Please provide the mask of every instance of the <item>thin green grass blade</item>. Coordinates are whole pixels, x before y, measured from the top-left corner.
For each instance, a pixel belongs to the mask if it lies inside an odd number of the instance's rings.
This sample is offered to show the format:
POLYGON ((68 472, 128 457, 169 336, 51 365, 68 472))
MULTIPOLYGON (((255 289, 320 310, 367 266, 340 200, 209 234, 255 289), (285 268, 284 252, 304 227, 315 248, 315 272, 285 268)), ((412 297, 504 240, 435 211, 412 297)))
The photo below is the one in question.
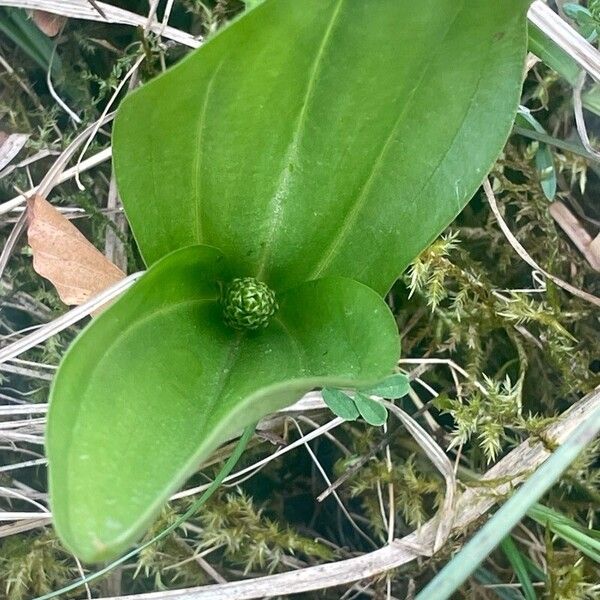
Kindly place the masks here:
MULTIPOLYGON (((540 184, 548 200, 552 201, 556 195, 557 183, 557 177, 553 156, 547 145, 539 142, 537 151, 535 154, 535 161, 540 177, 540 184)), ((539 122, 535 118, 528 109, 524 107, 520 107, 515 123, 524 128, 529 129, 543 134, 547 133, 539 122)))
POLYGON ((494 573, 482 566, 475 571, 473 576, 478 583, 483 586, 495 586, 493 591, 500 600, 523 600, 523 595, 517 590, 507 587, 503 588, 499 587, 502 583, 494 573))
POLYGON ((501 548, 511 565, 522 587, 523 596, 524 596, 526 600, 536 600, 536 597, 532 582, 530 578, 526 564, 521 553, 510 535, 503 539, 501 543, 501 548))
MULTIPOLYGON (((567 81, 572 86, 576 85, 581 69, 577 63, 550 38, 543 33, 537 26, 530 23, 528 43, 529 50, 567 81)), ((583 105, 589 110, 600 116, 600 85, 594 85, 587 91, 583 93, 582 97, 583 105)))
POLYGON ((592 163, 597 163, 600 161, 591 154, 579 143, 569 142, 531 129, 520 127, 516 124, 511 132, 514 134, 521 135, 529 139, 535 140, 554 147, 583 157, 592 163))
POLYGON ((597 541, 577 529, 570 527, 558 527, 555 532, 561 538, 579 550, 591 559, 600 564, 600 553, 598 549, 600 546, 597 541))
POLYGON ((446 600, 462 585, 481 563, 519 522, 535 502, 547 492, 579 454, 587 444, 591 442, 600 431, 600 409, 596 409, 589 419, 582 424, 567 440, 498 511, 448 564, 437 575, 418 595, 416 600, 446 600))
MULTIPOLYGON (((8 37, 44 70, 48 69, 52 56, 54 42, 51 40, 28 19, 23 11, 15 9, 0 9, 0 31, 8 37)), ((61 70, 59 57, 55 57, 52 61, 52 67, 53 73, 57 74, 61 70)))
POLYGON ((528 516, 540 524, 549 528, 551 532, 557 535, 565 541, 578 549, 587 556, 596 562, 600 562, 600 532, 596 530, 589 530, 581 526, 575 521, 556 511, 540 504, 535 504, 527 513, 528 516))
POLYGON ((523 559, 531 576, 534 581, 539 582, 545 582, 547 578, 543 570, 528 557, 523 555, 523 559))

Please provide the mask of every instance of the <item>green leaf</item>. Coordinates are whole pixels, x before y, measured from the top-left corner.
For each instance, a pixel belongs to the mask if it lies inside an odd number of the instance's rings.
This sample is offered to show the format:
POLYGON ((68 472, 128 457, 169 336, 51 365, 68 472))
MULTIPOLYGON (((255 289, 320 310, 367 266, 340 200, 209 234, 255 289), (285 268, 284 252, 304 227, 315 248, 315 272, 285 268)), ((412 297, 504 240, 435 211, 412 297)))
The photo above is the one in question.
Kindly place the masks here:
POLYGON ((185 524, 187 520, 194 516, 198 511, 216 491, 238 462, 255 431, 255 424, 246 427, 236 444, 232 452, 214 478, 198 499, 194 500, 184 513, 180 515, 166 527, 153 537, 146 540, 126 554, 107 564, 100 569, 89 573, 76 581, 60 589, 56 589, 37 598, 34 600, 49 600, 67 593, 105 576, 118 566, 139 555, 142 551, 163 539, 185 524))
MULTIPOLYGON (((48 70, 52 57, 54 42, 37 27, 27 16, 26 12, 20 9, 0 7, 0 31, 9 38, 24 52, 44 70, 48 70)), ((55 76, 60 74, 61 68, 61 62, 59 56, 55 56, 52 60, 52 71, 55 76)))
MULTIPOLYGON (((556 171, 552 153, 549 147, 543 143, 539 143, 535 158, 536 167, 540 175, 541 186, 547 199, 552 201, 556 195, 557 183, 556 171)), ((526 129, 530 129, 539 133, 547 134, 545 130, 526 107, 520 107, 519 112, 516 117, 515 124, 526 129)))
POLYGON ((536 600, 536 596, 534 588, 525 563, 524 558, 510 535, 504 538, 500 545, 502 550, 506 556, 510 563, 521 585, 523 595, 526 600, 536 600))
POLYGON ((526 10, 529 3, 522 0, 439 0, 430 3, 407 0, 267 0, 222 31, 171 70, 129 96, 120 107, 114 130, 114 162, 124 206, 144 258, 149 265, 176 248, 197 243, 214 245, 226 252, 238 276, 255 275, 275 289, 286 289, 307 280, 327 276, 343 276, 358 280, 384 294, 407 265, 448 225, 474 193, 506 142, 518 104, 526 45, 526 10))
POLYGON ((518 590, 504 587, 503 582, 495 573, 481 565, 473 574, 473 576, 477 582, 485 586, 494 586, 493 590, 496 597, 500 600, 523 600, 523 596, 518 590))
POLYGON ((388 415, 387 409, 379 402, 371 399, 360 392, 357 392, 354 399, 357 409, 364 420, 371 425, 376 426, 380 426, 386 423, 388 415))
POLYGON ((250 10, 254 8, 263 2, 265 0, 243 0, 247 10, 250 10))
POLYGON ((336 416, 349 421, 353 421, 357 419, 359 415, 359 412, 353 399, 349 396, 340 390, 327 388, 323 388, 322 393, 323 399, 325 403, 336 416))
POLYGON ((398 399, 403 397, 409 393, 410 387, 410 381, 406 375, 399 373, 388 377, 374 386, 366 390, 360 390, 366 395, 373 395, 391 399, 398 399))
POLYGON ((600 563, 600 532, 596 530, 585 528, 572 519, 550 508, 540 504, 534 504, 527 512, 528 516, 549 529, 560 537, 580 550, 590 558, 596 562, 600 563))
POLYGON ((181 249, 159 261, 119 300, 96 319, 79 336, 63 360, 52 387, 47 438, 51 502, 56 528, 67 547, 85 561, 105 560, 120 553, 140 536, 168 498, 219 444, 239 433, 246 425, 290 403, 315 386, 354 387, 373 383, 392 371, 400 353, 396 323, 384 301, 371 289, 355 281, 333 278, 311 281, 278 296, 279 309, 265 331, 245 333, 228 328, 223 321, 218 285, 230 279, 230 268, 220 251, 203 245, 181 249))
POLYGON ((568 3, 563 6, 563 10, 568 17, 576 21, 576 22, 579 27, 581 35, 591 42, 595 41, 597 37, 597 28, 596 21, 587 8, 574 3, 568 3))

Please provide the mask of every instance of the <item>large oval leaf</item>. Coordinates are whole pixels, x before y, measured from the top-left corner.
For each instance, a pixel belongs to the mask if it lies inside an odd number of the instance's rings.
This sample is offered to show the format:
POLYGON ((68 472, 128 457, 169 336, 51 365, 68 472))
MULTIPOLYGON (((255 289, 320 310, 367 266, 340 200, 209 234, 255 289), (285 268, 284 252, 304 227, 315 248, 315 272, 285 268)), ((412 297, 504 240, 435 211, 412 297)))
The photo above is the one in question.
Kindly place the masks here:
POLYGON ((129 546, 144 530, 171 493, 176 490, 217 445, 266 414, 292 402, 303 393, 319 385, 353 386, 371 383, 391 373, 400 352, 395 320, 381 298, 372 289, 351 280, 333 278, 311 281, 279 296, 280 309, 267 329, 259 333, 242 334, 224 326, 217 283, 229 277, 222 254, 213 248, 197 246, 177 251, 156 264, 127 293, 83 331, 65 357, 52 387, 47 439, 51 498, 55 525, 65 544, 86 562, 107 559, 129 546))
POLYGON ((267 0, 172 69, 127 98, 119 110, 114 133, 114 160, 122 199, 145 261, 150 264, 174 249, 199 242, 220 247, 231 258, 239 275, 257 275, 276 288, 286 288, 309 279, 333 275, 354 278, 384 293, 407 265, 457 214, 473 194, 504 145, 517 107, 526 43, 526 0, 442 0, 419 2, 409 0, 267 0))

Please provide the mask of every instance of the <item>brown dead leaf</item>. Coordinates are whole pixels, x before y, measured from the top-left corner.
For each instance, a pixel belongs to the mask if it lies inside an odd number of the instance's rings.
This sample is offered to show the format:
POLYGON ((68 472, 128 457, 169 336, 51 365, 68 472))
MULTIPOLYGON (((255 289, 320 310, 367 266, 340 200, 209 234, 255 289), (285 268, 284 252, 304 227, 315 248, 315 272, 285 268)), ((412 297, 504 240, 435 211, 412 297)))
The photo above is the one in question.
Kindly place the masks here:
POLYGON ((49 280, 55 286, 62 301, 68 305, 80 305, 123 278, 125 274, 92 245, 74 225, 41 196, 36 196, 28 200, 27 208, 28 214, 28 241, 33 253, 33 265, 36 272, 49 280))
POLYGON ((66 17, 47 12, 40 10, 33 10, 31 13, 31 17, 33 21, 41 31, 50 37, 55 37, 61 30, 67 19, 66 17))

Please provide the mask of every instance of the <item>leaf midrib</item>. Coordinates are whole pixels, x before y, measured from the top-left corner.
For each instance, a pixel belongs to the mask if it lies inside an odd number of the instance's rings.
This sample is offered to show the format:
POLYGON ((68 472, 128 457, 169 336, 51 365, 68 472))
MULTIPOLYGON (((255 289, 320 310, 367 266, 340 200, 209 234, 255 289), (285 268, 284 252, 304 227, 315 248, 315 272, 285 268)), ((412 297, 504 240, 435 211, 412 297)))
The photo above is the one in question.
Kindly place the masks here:
POLYGON ((202 226, 202 204, 200 196, 201 190, 201 178, 200 174, 203 164, 204 153, 203 140, 206 121, 207 108, 211 97, 215 81, 225 61, 224 57, 215 68, 207 84, 203 103, 196 127, 196 153, 193 164, 192 173, 192 185, 193 191, 196 233, 196 243, 201 244, 203 235, 202 226))
MULTIPOLYGON (((421 67, 421 73, 416 86, 412 90, 407 101, 391 129, 390 133, 387 137, 373 166, 360 189, 355 200, 339 226, 337 232, 333 237, 326 251, 307 278, 309 280, 315 279, 323 275, 324 271, 330 266, 340 249, 341 245, 349 234, 351 229, 358 215, 362 209, 379 172, 389 149, 395 138, 397 132, 423 83, 427 74, 434 63, 434 57, 437 57, 437 52, 428 54, 421 67)), ((463 0, 446 31, 435 47, 439 50, 465 7, 463 0)))
POLYGON ((262 279, 273 245, 276 230, 282 219, 283 203, 287 196, 286 191, 289 187, 290 172, 289 165, 297 159, 299 145, 303 135, 306 123, 306 118, 311 98, 313 97, 319 72, 336 24, 342 11, 342 6, 345 0, 338 0, 326 29, 322 40, 314 59, 305 94, 298 117, 292 138, 284 157, 281 175, 277 183, 276 190, 271 199, 269 212, 271 216, 267 230, 267 238, 264 244, 264 249, 258 263, 256 277, 262 279))

